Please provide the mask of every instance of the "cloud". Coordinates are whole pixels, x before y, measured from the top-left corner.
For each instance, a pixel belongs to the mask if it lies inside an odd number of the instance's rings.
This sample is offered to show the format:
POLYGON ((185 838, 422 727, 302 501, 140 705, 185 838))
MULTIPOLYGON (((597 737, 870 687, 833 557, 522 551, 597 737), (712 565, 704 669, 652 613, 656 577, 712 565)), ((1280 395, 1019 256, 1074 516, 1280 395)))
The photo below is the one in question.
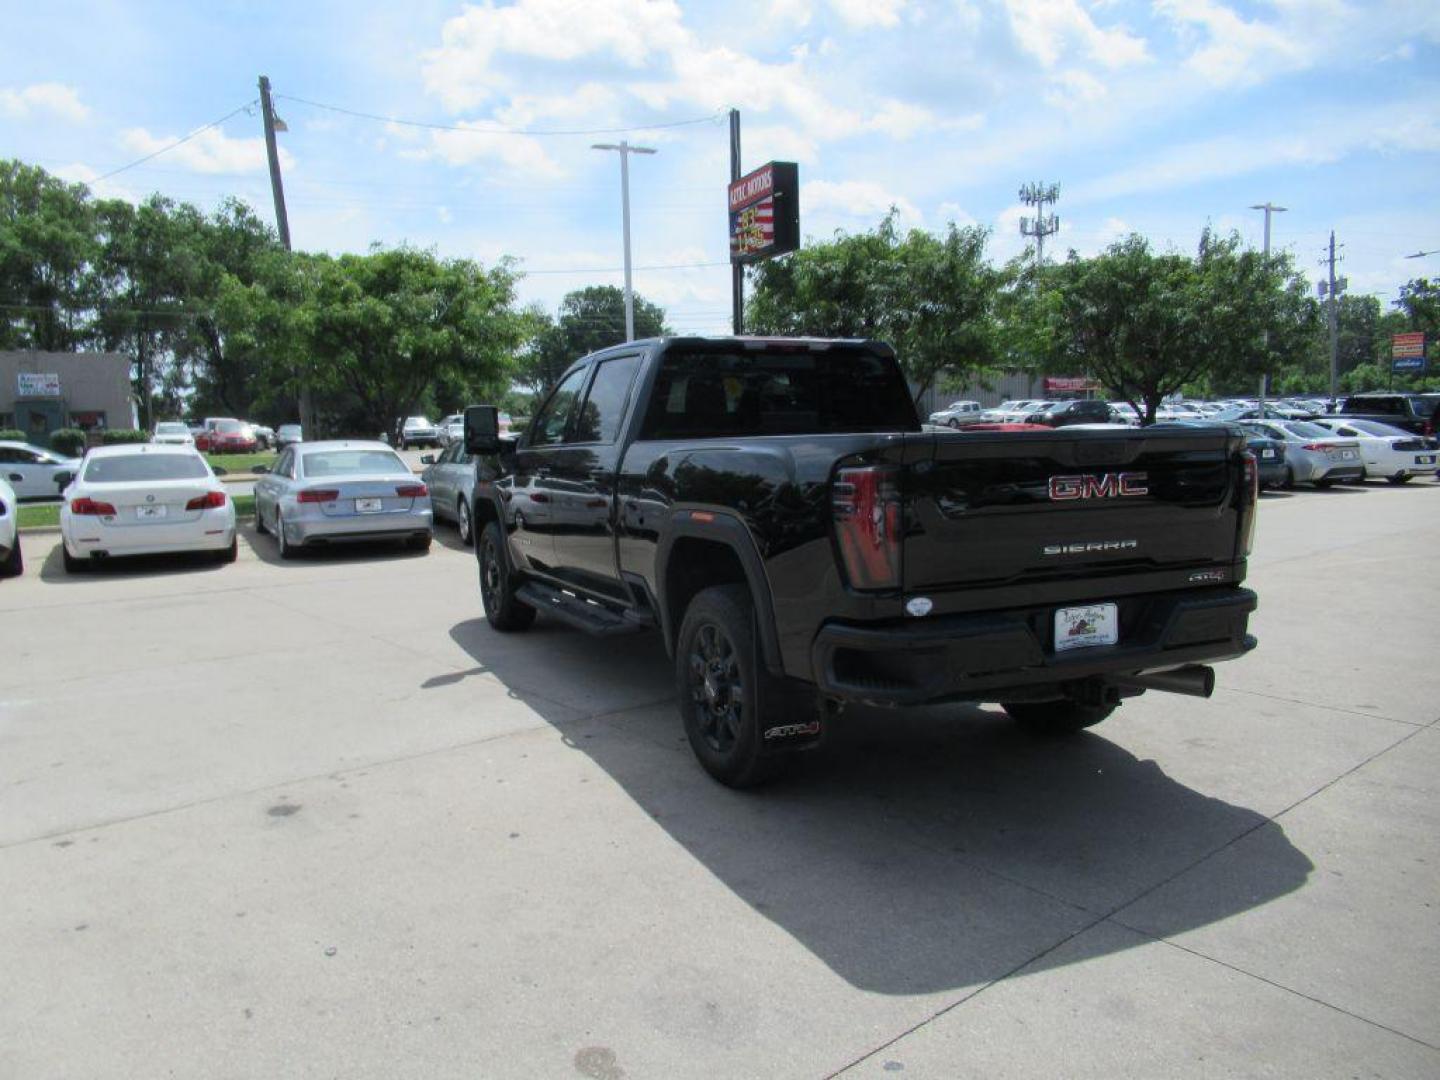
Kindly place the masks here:
POLYGON ((947 224, 952 224, 963 228, 978 225, 977 219, 960 205, 956 203, 947 201, 940 204, 937 211, 940 219, 947 224))
POLYGON ((1108 93, 1106 85, 1093 75, 1078 68, 1055 73, 1051 78, 1051 88, 1045 93, 1045 100, 1053 106, 1070 111, 1081 110, 1106 97, 1108 93))
POLYGON ((825 220, 837 218, 859 219, 874 224, 894 207, 902 226, 919 226, 924 216, 907 197, 887 190, 877 183, 869 181, 846 181, 836 182, 817 180, 803 185, 801 196, 802 216, 815 215, 825 220))
POLYGON ((80 101, 78 91, 74 88, 61 83, 48 82, 29 85, 21 89, 0 88, 0 113, 16 119, 25 119, 33 114, 46 113, 74 123, 84 122, 90 116, 90 109, 80 101))
POLYGON ((899 22, 901 12, 907 7, 907 0, 830 0, 830 6, 845 24, 852 29, 863 29, 871 27, 894 28, 899 22))
MULTIPOLYGON (((1278 72, 1300 70, 1316 61, 1319 51, 1310 35, 1299 32, 1300 27, 1289 27, 1244 19, 1233 10, 1213 0, 1157 0, 1156 9, 1180 28, 1203 33, 1204 40, 1186 59, 1185 66, 1215 86, 1242 87, 1258 84, 1278 72)), ((1325 4, 1330 10, 1312 12, 1312 18, 1318 22, 1340 14, 1333 4, 1325 4)))
POLYGON ((1047 69, 1056 67, 1070 51, 1077 50, 1090 60, 1108 69, 1117 69, 1147 61, 1150 57, 1146 40, 1133 35, 1121 25, 1102 30, 1077 0, 1004 0, 1013 33, 1021 48, 1032 55, 1047 69))
MULTIPOLYGON (((187 141, 167 151, 165 157, 166 163, 175 164, 198 173, 214 174, 255 172, 268 169, 264 139, 258 136, 251 138, 230 138, 219 128, 208 128, 195 135, 187 141)), ((162 136, 154 135, 144 128, 132 128, 121 132, 120 141, 126 150, 139 156, 155 153, 175 143, 180 136, 170 135, 162 136)), ((282 167, 287 173, 295 164, 293 157, 283 147, 278 151, 282 167)))
POLYGON ((138 203, 142 196, 134 190, 115 180, 105 180, 97 182, 97 178, 101 175, 100 171, 82 163, 77 162, 51 169, 54 175, 69 182, 86 184, 94 196, 101 198, 117 198, 133 203, 138 203))
POLYGON ((539 140, 533 137, 502 134, 487 130, 488 124, 462 121, 457 127, 464 130, 438 130, 430 132, 429 147, 402 151, 400 156, 415 160, 438 159, 452 166, 465 166, 481 163, 498 164, 506 169, 537 178, 554 179, 564 175, 564 171, 545 149, 539 140))

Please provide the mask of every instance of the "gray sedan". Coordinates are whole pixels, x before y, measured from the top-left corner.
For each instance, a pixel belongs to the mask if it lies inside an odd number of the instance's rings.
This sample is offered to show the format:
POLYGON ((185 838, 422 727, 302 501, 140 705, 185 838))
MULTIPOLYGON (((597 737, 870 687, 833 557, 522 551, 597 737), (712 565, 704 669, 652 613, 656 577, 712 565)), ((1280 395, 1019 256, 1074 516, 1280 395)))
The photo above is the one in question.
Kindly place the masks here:
POLYGON ((424 455, 420 460, 426 467, 421 476, 428 488, 435 518, 456 521, 462 543, 473 544, 472 507, 474 479, 473 457, 465 451, 462 439, 456 439, 439 455, 424 455))
POLYGON ((1342 438, 1320 426, 1303 421, 1270 421, 1248 420, 1240 423, 1247 431, 1284 442, 1286 470, 1283 486, 1288 488, 1297 483, 1310 483, 1319 488, 1326 488, 1339 481, 1363 480, 1365 471, 1359 443, 1355 440, 1342 438))
POLYGON ((281 558, 293 558, 302 547, 344 542, 391 539, 403 541, 416 550, 427 550, 431 543, 433 517, 428 489, 393 450, 381 442, 364 441, 304 442, 284 449, 272 469, 256 468, 262 475, 254 485, 257 532, 274 532, 281 558))

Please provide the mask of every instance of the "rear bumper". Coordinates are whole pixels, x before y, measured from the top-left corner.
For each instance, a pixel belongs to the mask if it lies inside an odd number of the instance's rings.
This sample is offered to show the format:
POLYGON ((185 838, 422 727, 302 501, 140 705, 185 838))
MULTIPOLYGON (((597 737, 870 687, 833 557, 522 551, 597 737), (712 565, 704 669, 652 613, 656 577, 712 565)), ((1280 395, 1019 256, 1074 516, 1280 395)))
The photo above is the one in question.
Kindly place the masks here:
POLYGON ((427 498, 422 508, 409 510, 368 514, 299 516, 287 509, 285 521, 287 535, 294 544, 357 542, 390 539, 403 539, 433 533, 433 515, 427 498))
POLYGON ((1255 647, 1255 639, 1246 633, 1248 619, 1258 603, 1254 592, 1226 586, 1118 598, 1119 643, 1055 653, 1052 640, 1055 605, 1003 612, 954 615, 873 625, 826 623, 812 645, 812 665, 818 689, 837 698, 883 705, 908 705, 947 700, 1008 700, 1007 691, 1020 695, 1108 675, 1130 674, 1239 657, 1255 647))

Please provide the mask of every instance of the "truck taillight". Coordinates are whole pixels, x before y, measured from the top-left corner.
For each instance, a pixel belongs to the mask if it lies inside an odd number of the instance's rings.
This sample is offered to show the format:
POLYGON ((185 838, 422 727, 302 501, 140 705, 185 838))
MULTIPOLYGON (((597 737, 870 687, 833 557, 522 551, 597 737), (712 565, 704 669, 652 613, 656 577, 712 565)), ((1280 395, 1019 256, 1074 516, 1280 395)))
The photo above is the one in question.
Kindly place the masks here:
POLYGON ((87 497, 81 497, 71 501, 70 508, 72 514, 84 516, 112 516, 116 514, 116 510, 113 505, 105 502, 93 500, 87 497))
POLYGON ((189 500, 186 505, 186 510, 203 510, 223 508, 226 504, 227 496, 222 492, 210 492, 189 500))
POLYGON ((832 490, 832 509, 838 543, 849 583, 856 589, 874 590, 899 588, 900 582, 901 539, 901 509, 896 469, 885 465, 839 469, 832 490))
POLYGON ((1252 549, 1258 506, 1259 480, 1257 459, 1253 452, 1246 451, 1241 453, 1244 500, 1241 511, 1242 517, 1241 534, 1239 538, 1239 557, 1248 557, 1252 549))

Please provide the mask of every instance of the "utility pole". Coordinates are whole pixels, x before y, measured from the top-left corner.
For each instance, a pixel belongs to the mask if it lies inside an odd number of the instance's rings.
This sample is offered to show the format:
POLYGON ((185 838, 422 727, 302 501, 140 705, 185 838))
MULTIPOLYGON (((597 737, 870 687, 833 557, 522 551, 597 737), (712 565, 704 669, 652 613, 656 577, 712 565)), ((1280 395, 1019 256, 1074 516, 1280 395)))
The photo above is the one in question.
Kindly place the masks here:
MULTIPOLYGON (((734 262, 732 266, 732 319, 734 336, 743 335, 744 272, 742 263, 734 262)), ((730 129, 730 179, 733 183, 741 178, 741 149, 740 114, 738 109, 731 109, 729 113, 730 129)))
MULTIPOLYGON (((275 132, 289 130, 275 115, 271 95, 270 81, 267 76, 261 75, 258 82, 262 109, 262 115, 269 169, 279 237, 286 251, 291 252, 292 248, 275 132)), ((297 395, 303 437, 310 440, 318 439, 319 433, 315 420, 309 383, 302 370, 299 376, 297 395)))
POLYGON ((1319 284, 1318 291, 1322 297, 1328 297, 1327 308, 1327 315, 1330 343, 1330 397, 1333 402, 1338 396, 1338 303, 1340 294, 1344 292, 1349 282, 1343 277, 1337 278, 1335 271, 1337 261, 1337 247, 1333 229, 1330 234, 1327 258, 1321 260, 1323 266, 1328 263, 1328 279, 1319 284))
POLYGON ((1044 265, 1044 238, 1059 231, 1059 217, 1053 214, 1046 215, 1045 207, 1058 201, 1060 188, 1058 184, 1028 183, 1019 188, 1019 199, 1026 204, 1036 208, 1036 217, 1021 217, 1020 230, 1022 236, 1033 236, 1036 240, 1036 266, 1044 265))
POLYGON ((634 331, 629 189, 628 172, 628 157, 631 153, 652 155, 656 153, 656 149, 629 145, 627 141, 622 140, 619 144, 593 144, 592 149, 618 152, 620 156, 621 170, 623 246, 624 262, 624 291, 626 342, 633 341, 635 336, 634 331))
MULTIPOLYGON (((1271 246, 1271 213, 1286 212, 1287 208, 1275 205, 1268 201, 1263 204, 1252 205, 1251 209, 1264 211, 1263 253, 1268 264, 1271 246)), ((1262 370, 1259 381, 1258 405, 1261 418, 1264 419, 1268 373, 1262 358, 1262 370)), ((1263 338, 1265 355, 1268 359, 1268 330, 1265 330, 1263 338)))

